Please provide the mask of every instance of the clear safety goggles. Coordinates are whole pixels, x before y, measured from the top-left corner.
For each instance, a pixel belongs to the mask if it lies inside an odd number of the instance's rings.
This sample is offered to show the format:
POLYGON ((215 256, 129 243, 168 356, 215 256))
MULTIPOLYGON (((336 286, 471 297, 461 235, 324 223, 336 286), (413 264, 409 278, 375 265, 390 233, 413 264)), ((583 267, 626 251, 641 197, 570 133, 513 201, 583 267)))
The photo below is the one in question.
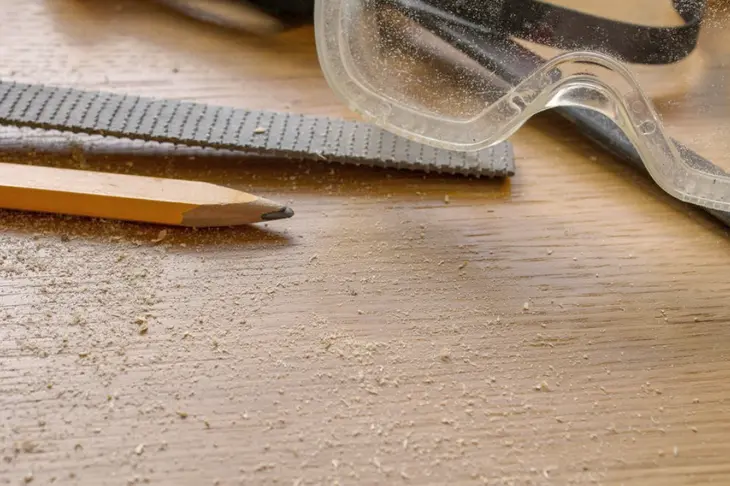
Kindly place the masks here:
POLYGON ((553 108, 609 149, 634 154, 661 188, 678 199, 717 210, 730 211, 730 140, 728 85, 722 65, 730 65, 730 8, 718 0, 711 9, 702 0, 401 0, 315 0, 315 31, 318 53, 326 79, 336 94, 371 123, 413 140, 443 148, 460 151, 478 150, 507 139, 535 114, 553 108), (700 121, 711 129, 699 132, 695 129, 700 121))

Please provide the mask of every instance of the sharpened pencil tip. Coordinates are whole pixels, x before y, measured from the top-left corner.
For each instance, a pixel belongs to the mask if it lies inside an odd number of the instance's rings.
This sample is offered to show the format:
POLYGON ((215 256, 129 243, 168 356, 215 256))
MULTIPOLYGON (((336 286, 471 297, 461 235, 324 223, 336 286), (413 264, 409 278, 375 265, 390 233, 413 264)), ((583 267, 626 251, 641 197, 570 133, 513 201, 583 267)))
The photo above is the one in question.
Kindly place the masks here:
POLYGON ((262 215, 262 220, 269 221, 283 219, 291 218, 294 214, 294 212, 291 208, 287 206, 280 210, 268 213, 262 215))

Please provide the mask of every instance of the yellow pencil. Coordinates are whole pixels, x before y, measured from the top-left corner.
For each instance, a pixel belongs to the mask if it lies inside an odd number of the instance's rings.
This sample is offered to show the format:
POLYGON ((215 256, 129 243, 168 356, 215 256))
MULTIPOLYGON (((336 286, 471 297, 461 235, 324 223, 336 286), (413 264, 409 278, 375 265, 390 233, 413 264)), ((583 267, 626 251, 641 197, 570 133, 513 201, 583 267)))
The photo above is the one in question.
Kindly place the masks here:
POLYGON ((55 168, 4 163, 0 163, 0 208, 72 215, 191 227, 233 226, 289 218, 294 214, 291 208, 273 201, 240 191, 204 182, 55 168))

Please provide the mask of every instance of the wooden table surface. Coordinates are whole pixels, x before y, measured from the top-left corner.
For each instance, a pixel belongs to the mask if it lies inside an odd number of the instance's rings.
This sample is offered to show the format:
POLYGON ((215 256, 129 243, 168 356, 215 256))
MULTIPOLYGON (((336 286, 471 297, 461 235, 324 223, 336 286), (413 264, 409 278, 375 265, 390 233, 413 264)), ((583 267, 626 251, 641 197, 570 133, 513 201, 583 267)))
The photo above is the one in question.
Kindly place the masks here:
MULTIPOLYGON (((642 176, 583 141, 563 123, 544 115, 513 136, 518 170, 509 183, 310 163, 250 160, 240 156, 99 139, 80 139, 88 153, 81 157, 61 134, 3 130, 1 160, 76 166, 112 171, 186 177, 223 183, 294 205, 295 218, 254 227, 205 231, 173 229, 158 243, 159 227, 9 212, 0 215, 0 484, 120 485, 135 484, 169 485, 452 484, 479 485, 606 484, 676 485, 730 482, 730 242, 723 226, 666 196, 642 176), (140 335, 138 319, 145 320, 149 332, 140 335)), ((266 41, 200 24, 143 1, 0 0, 0 77, 225 104, 354 118, 323 81, 309 27, 266 41)), ((696 141, 714 122, 689 114, 682 118, 696 141)), ((721 56, 707 73, 730 65, 730 49, 709 35, 707 40, 721 56)), ((730 113, 730 105, 721 96, 712 113, 730 113)))

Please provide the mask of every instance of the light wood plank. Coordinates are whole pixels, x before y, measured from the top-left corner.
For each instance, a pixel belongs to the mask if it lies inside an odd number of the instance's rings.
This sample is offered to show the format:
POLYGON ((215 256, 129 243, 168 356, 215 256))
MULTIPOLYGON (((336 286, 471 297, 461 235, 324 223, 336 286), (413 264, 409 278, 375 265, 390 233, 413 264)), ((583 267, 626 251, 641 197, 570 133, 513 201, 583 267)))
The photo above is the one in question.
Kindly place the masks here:
MULTIPOLYGON (((277 226, 207 231, 174 229, 159 243, 157 227, 10 213, 0 214, 0 483, 16 484, 32 471, 34 484, 143 484, 172 485, 457 484, 461 485, 628 484, 671 486, 729 482, 730 426, 728 421, 730 249, 725 229, 672 201, 638 175, 578 138, 564 123, 543 115, 514 137, 519 171, 509 184, 312 163, 259 161, 228 154, 218 158, 201 151, 84 139, 91 168, 220 183, 282 201, 290 200, 298 215, 277 226)), ((355 117, 331 95, 319 71, 310 28, 267 41, 191 23, 144 2, 2 1, 0 39, 0 76, 157 96, 175 96, 240 106, 355 117)), ((685 103, 671 120, 685 124, 685 141, 703 140, 712 119, 730 114, 726 97, 713 102, 713 118, 695 117, 685 103)), ((1 137, 6 162, 23 162, 24 156, 11 129, 1 137)), ((45 149, 64 149, 63 137, 28 133, 23 139, 45 149)), ((716 30, 705 34, 723 66, 730 66, 716 30)), ((37 150, 47 166, 62 165, 69 157, 37 150)), ((722 136, 701 151, 722 152, 722 136)), ((703 95, 699 84, 687 103, 703 95)))

